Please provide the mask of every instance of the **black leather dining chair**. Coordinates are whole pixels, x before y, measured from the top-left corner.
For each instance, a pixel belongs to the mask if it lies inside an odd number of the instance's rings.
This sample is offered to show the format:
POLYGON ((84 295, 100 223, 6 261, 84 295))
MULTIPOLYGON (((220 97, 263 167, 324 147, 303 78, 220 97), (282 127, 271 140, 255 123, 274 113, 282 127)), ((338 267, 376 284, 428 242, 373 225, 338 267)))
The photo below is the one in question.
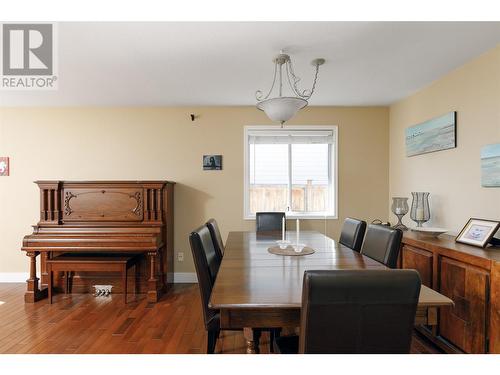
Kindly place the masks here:
POLYGON ((204 225, 191 232, 189 239, 191 248, 199 285, 205 327, 208 333, 207 348, 207 353, 210 354, 214 352, 216 343, 220 333, 220 315, 219 310, 213 309, 209 307, 209 301, 212 290, 221 262, 221 258, 217 255, 208 226, 204 225))
POLYGON ((212 218, 206 222, 206 226, 207 226, 210 232, 215 250, 218 256, 222 259, 224 254, 224 246, 221 234, 216 220, 212 218))
MULTIPOLYGON (((256 232, 282 231, 282 220, 285 216, 285 212, 256 212, 256 232)), ((285 229, 286 227, 286 219, 285 221, 285 229)))
POLYGON ((367 222, 356 219, 347 217, 344 221, 339 241, 339 243, 350 248, 355 251, 359 252, 361 249, 366 229, 367 222))
POLYGON ((401 230, 380 225, 370 224, 367 229, 365 239, 362 247, 361 254, 365 255, 391 268, 396 268, 399 253, 402 239, 402 232, 401 230))
POLYGON ((411 344, 412 334, 421 285, 421 281, 418 272, 414 270, 323 270, 319 271, 305 271, 303 282, 300 336, 283 336, 275 339, 275 352, 286 354, 299 353, 334 354, 388 354, 409 353, 411 344))
MULTIPOLYGON (((207 353, 213 355, 217 340, 220 334, 220 311, 209 307, 209 302, 212 290, 222 259, 217 253, 208 225, 206 224, 191 232, 189 239, 197 276, 200 293, 205 327, 207 331, 207 353)), ((270 328, 261 328, 260 331, 269 331, 270 337, 271 353, 273 350, 272 344, 275 337, 279 335, 280 329, 270 328)))

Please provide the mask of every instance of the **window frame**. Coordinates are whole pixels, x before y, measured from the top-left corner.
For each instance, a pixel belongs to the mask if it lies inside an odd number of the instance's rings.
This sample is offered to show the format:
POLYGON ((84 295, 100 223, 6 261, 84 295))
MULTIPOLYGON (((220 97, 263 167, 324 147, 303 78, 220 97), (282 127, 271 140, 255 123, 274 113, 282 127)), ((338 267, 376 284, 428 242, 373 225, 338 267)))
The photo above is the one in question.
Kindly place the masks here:
MULTIPOLYGON (((338 151, 339 147, 338 142, 338 126, 334 125, 285 125, 286 130, 299 130, 312 131, 316 130, 321 131, 329 130, 333 132, 333 138, 332 147, 329 148, 330 165, 329 176, 331 180, 330 184, 334 192, 331 192, 333 200, 333 210, 325 214, 312 213, 308 214, 287 211, 287 218, 294 219, 310 219, 314 220, 331 219, 338 219, 338 214, 339 210, 338 203, 338 151)), ((249 188, 250 178, 249 161, 250 163, 249 132, 257 130, 263 131, 270 130, 279 130, 283 128, 279 125, 250 125, 244 127, 244 135, 243 139, 244 147, 244 199, 243 206, 244 220, 255 220, 255 214, 250 213, 249 202, 249 188)), ((291 158, 291 152, 287 155, 291 158)))

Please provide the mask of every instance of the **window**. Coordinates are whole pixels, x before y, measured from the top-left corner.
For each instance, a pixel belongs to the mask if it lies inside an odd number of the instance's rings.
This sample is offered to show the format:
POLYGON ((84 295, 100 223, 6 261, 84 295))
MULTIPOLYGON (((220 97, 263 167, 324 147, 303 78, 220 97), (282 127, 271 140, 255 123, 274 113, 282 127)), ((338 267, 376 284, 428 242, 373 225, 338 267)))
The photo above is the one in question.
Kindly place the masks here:
POLYGON ((287 126, 286 128, 257 126, 259 127, 245 127, 245 219, 253 219, 256 212, 267 211, 286 211, 289 217, 308 218, 336 218, 337 209, 336 204, 337 191, 336 150, 337 131, 335 126, 324 126, 320 127, 306 126, 297 127, 287 126))

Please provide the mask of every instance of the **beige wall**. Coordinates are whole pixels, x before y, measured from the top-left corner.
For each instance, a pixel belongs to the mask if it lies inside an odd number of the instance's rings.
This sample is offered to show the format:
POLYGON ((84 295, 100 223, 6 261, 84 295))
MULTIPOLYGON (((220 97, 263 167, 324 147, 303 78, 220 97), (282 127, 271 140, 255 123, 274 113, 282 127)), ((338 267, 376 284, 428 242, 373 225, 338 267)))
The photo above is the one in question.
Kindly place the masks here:
MULTIPOLYGON (((481 188, 480 153, 481 147, 487 144, 500 143, 500 45, 492 50, 438 80, 428 87, 390 107, 390 197, 397 196, 411 197, 410 191, 430 191, 431 209, 431 221, 428 225, 444 227, 456 234, 470 217, 500 219, 500 188, 481 188), (428 154, 410 157, 405 157, 405 128, 450 111, 457 111, 457 148, 428 154)), ((414 225, 407 214, 406 222, 414 225)), ((391 213, 391 221, 396 219, 391 213)))
MULTIPOLYGON (((11 177, 0 177, 0 272, 28 272, 28 261, 20 250, 21 238, 32 231, 30 226, 38 221, 38 191, 33 181, 39 179, 93 180, 98 179, 169 179, 177 182, 175 190, 175 250, 185 252, 185 262, 175 264, 175 272, 194 272, 187 237, 190 231, 212 216, 220 222, 224 239, 230 230, 252 230, 255 222, 243 220, 243 126, 255 124, 270 124, 264 115, 252 107, 208 107, 201 108, 0 108, 0 156, 11 156, 11 177), (203 172, 201 168, 202 154, 223 154, 224 171, 203 172), (189 113, 195 113, 200 117, 194 123, 189 120, 189 113)), ((290 124, 339 125, 339 215, 341 219, 348 215, 370 219, 376 218, 387 219, 389 146, 388 137, 389 110, 383 107, 311 107, 302 111, 290 124)), ((324 231, 325 225, 323 219, 303 222, 302 228, 324 231)), ((330 220, 327 225, 327 235, 338 237, 341 220, 330 220)))

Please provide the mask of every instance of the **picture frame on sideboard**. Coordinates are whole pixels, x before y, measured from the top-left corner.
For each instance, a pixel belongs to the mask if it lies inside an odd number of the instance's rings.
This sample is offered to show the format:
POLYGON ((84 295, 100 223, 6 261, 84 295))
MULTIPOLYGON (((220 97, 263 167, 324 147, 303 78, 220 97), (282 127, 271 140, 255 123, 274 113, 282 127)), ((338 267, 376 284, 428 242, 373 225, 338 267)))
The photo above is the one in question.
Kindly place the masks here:
POLYGON ((500 227, 500 221, 494 220, 489 220, 474 218, 470 218, 466 224, 457 236, 455 241, 462 243, 483 248, 487 246, 497 231, 500 227))

